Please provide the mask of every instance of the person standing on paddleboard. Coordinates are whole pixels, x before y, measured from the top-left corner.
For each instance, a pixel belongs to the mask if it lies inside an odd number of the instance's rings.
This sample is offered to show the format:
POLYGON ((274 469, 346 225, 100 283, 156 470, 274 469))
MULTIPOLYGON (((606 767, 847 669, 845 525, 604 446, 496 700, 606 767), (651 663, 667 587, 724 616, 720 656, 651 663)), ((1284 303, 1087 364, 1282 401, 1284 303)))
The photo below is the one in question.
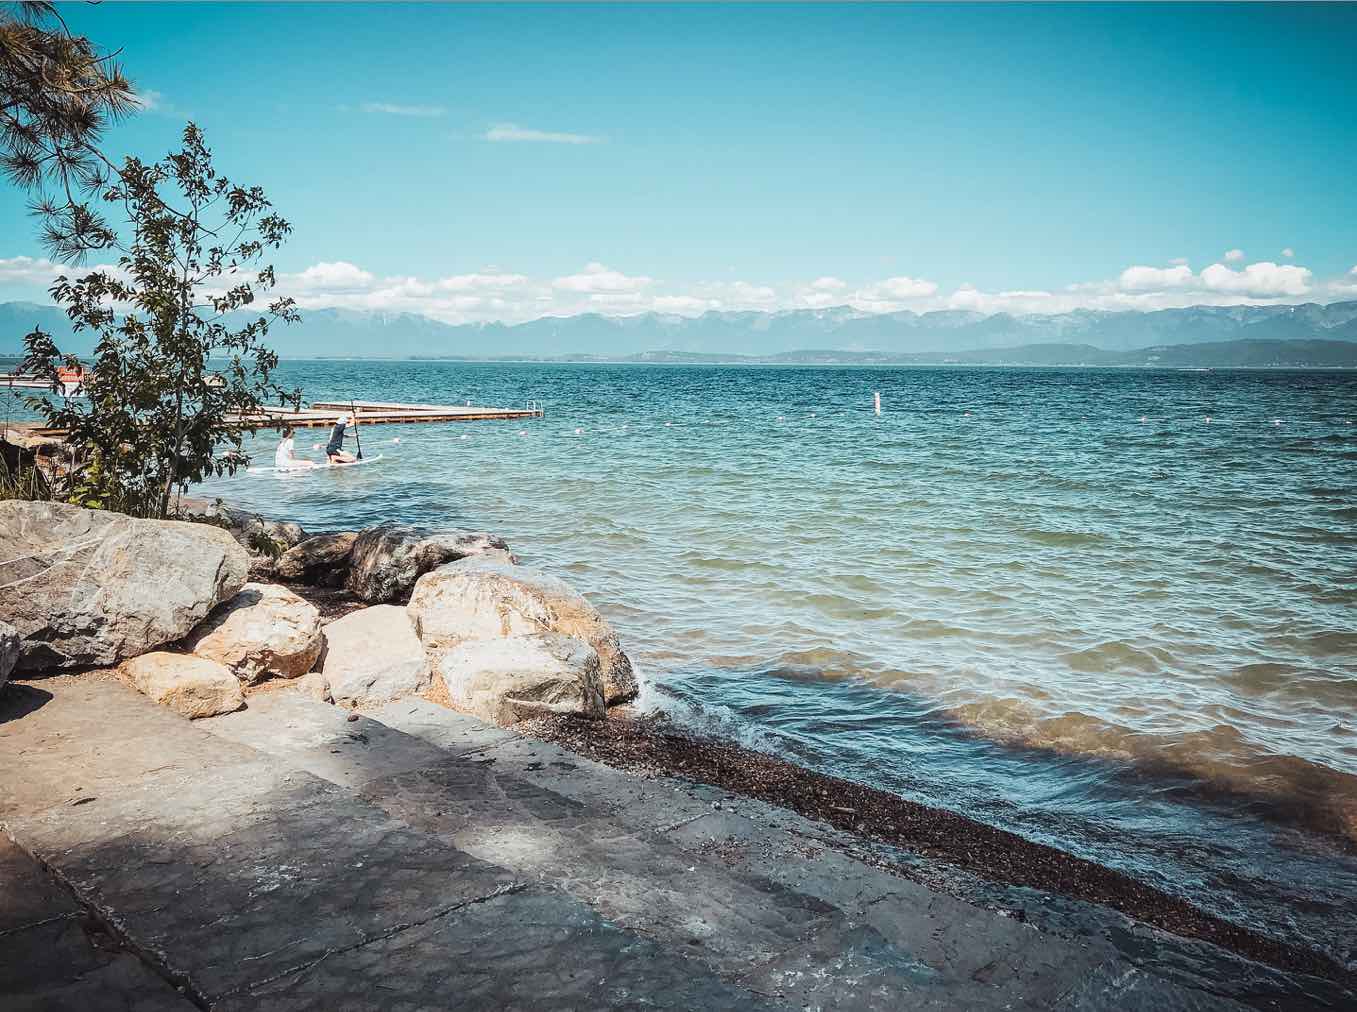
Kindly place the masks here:
MULTIPOLYGON (((325 451, 327 459, 331 464, 346 464, 355 462, 357 458, 343 450, 343 445, 346 428, 351 420, 349 414, 341 414, 332 429, 325 451)), ((352 422, 356 428, 358 423, 356 415, 352 418, 352 422)))

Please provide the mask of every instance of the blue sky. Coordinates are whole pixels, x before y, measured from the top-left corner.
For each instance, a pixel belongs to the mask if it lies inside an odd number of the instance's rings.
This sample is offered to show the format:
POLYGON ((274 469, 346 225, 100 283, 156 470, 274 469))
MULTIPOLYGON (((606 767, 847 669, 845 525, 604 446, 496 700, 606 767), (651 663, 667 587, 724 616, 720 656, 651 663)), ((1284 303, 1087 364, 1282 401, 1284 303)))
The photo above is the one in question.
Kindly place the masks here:
MULTIPOLYGON (((1357 189, 1350 178, 1357 131, 1357 6, 597 6, 137 5, 62 5, 72 27, 114 48, 152 107, 110 132, 109 148, 151 157, 168 150, 187 117, 199 122, 229 176, 262 185, 297 232, 275 262, 302 304, 425 311, 445 319, 521 319, 548 313, 851 305, 870 310, 958 308, 1026 310, 1357 298, 1357 189)), ((0 185, 0 298, 40 298, 51 275, 18 192, 0 185)))

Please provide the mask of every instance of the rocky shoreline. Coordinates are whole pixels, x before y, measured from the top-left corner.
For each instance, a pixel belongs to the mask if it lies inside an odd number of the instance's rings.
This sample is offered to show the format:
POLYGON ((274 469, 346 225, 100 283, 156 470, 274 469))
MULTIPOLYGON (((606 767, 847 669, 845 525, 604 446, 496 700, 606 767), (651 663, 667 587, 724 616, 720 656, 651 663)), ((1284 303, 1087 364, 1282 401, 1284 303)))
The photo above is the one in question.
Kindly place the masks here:
MULTIPOLYGON (((631 774, 678 777, 778 806, 849 834, 992 881, 1104 906, 1172 934, 1206 942, 1260 963, 1354 987, 1357 976, 1320 953, 1282 943, 1223 920, 1123 874, 972 820, 723 741, 688 734, 660 718, 635 716, 619 706, 636 696, 637 678, 616 635, 596 609, 563 581, 519 564, 503 540, 484 532, 422 533, 394 526, 311 535, 295 524, 267 520, 215 503, 185 500, 183 512, 194 523, 144 521, 53 504, 0 502, 0 540, 12 547, 0 561, 0 687, 12 669, 28 676, 105 667, 150 698, 189 718, 211 717, 248 707, 252 694, 286 689, 354 711, 416 697, 477 716, 631 774)), ((879 856, 875 864, 894 875, 918 879, 917 867, 879 856)), ((1021 905, 1005 915, 1025 920, 1021 905)))
MULTIPOLYGON (((928 858, 996 883, 1029 888, 1102 905, 1181 937, 1203 941, 1280 970, 1318 976, 1349 988, 1357 986, 1357 975, 1319 952, 1284 943, 1218 918, 1185 901, 1114 870, 949 811, 928 806, 862 784, 829 775, 727 741, 691 733, 662 718, 637 716, 619 707, 605 723, 558 717, 532 719, 515 726, 520 733, 559 745, 614 768, 639 775, 680 777, 784 808, 860 838, 928 858)), ((918 869, 884 858, 879 864, 902 877, 919 880, 918 869)), ((925 885, 947 889, 946 877, 930 876, 925 885)), ((1029 915, 1019 907, 1006 913, 1022 921, 1029 915)))

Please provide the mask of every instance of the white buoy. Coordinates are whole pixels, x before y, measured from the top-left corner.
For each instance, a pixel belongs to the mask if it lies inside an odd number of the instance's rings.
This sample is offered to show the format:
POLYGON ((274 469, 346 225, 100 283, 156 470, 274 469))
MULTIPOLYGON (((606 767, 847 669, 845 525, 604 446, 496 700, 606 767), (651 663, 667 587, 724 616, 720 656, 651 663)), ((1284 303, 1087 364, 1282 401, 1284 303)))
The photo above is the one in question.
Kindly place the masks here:
POLYGON ((1146 423, 1147 421, 1147 417, 1145 416, 1141 416, 1139 420, 1140 423, 1146 423))
POLYGON ((780 422, 784 420, 784 416, 780 415, 776 417, 776 421, 780 422))
POLYGON ((395 437, 390 441, 394 444, 399 444, 401 441, 400 437, 395 437))
POLYGON ((575 435, 581 435, 583 430, 581 429, 583 428, 577 428, 573 431, 575 435))
POLYGON ((672 426, 672 422, 665 421, 665 427, 670 427, 672 426))
POLYGON ((881 414, 881 396, 879 391, 874 393, 874 414, 878 416, 881 414))
POLYGON ((1204 420, 1206 424, 1210 424, 1212 420, 1210 416, 1206 416, 1204 420))
POLYGON ((312 447, 313 450, 320 450, 322 444, 318 443, 314 443, 312 447))
POLYGON ((519 436, 524 437, 528 434, 526 430, 520 430, 518 434, 519 436))

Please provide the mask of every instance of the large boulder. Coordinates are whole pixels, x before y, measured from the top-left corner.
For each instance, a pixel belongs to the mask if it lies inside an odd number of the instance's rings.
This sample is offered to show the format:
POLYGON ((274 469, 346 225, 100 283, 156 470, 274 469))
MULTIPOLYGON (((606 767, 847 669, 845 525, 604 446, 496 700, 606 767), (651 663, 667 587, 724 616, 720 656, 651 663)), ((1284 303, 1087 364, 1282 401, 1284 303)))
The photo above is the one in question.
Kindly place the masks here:
POLYGON ((217 662, 193 655, 156 651, 126 661, 119 667, 123 675, 141 692, 150 698, 190 719, 208 717, 235 711, 245 704, 240 682, 230 670, 217 662))
POLYGON ((185 498, 180 501, 180 515, 185 519, 192 519, 223 527, 249 552, 270 555, 280 554, 310 537, 301 526, 293 522, 268 520, 254 513, 228 506, 219 501, 185 498))
POLYGON ((180 518, 215 525, 227 530, 249 554, 249 582, 270 582, 275 578, 277 559, 282 554, 310 537, 301 526, 292 522, 266 520, 258 514, 228 506, 221 501, 184 497, 178 503, 180 518))
POLYGON ((136 519, 120 514, 55 503, 0 501, 0 614, 16 628, 23 641, 18 669, 30 671, 110 665, 183 638, 221 602, 235 595, 246 582, 248 556, 226 531, 206 524, 136 519))
POLYGON ((218 607, 192 633, 184 645, 196 655, 215 661, 230 669, 245 683, 254 683, 270 675, 296 679, 310 671, 320 654, 324 641, 319 610, 288 589, 275 584, 247 583, 240 593, 218 607))
POLYGON ((484 532, 453 531, 424 537, 407 528, 390 525, 370 528, 360 532, 352 547, 346 587, 358 597, 369 602, 388 602, 406 599, 420 576, 447 563, 490 552, 498 553, 498 557, 508 560, 508 546, 500 537, 484 532))
POLYGON ((18 662, 20 650, 20 636, 14 627, 0 620, 0 689, 4 686, 11 672, 18 662))
POLYGON ((494 722, 507 725, 523 719, 551 714, 578 714, 600 720, 606 714, 599 656, 595 650, 583 641, 557 633, 540 633, 535 635, 466 641, 435 656, 432 672, 443 681, 450 701, 458 708, 494 722))
POLYGON ((326 643, 320 666, 334 704, 349 707, 385 702, 424 691, 431 683, 428 662, 403 607, 390 605, 377 605, 353 612, 324 626, 326 643))
POLYGON ((277 576, 281 579, 321 586, 338 587, 344 584, 352 550, 358 536, 357 532, 341 532, 310 537, 285 552, 278 558, 275 570, 277 576))
POLYGON ((416 633, 431 656, 470 640, 492 639, 555 632, 584 641, 598 654, 606 702, 612 704, 635 697, 638 683, 633 668, 610 625, 590 603, 562 580, 536 570, 515 566, 502 560, 474 557, 436 569, 418 579, 407 610, 416 633))

